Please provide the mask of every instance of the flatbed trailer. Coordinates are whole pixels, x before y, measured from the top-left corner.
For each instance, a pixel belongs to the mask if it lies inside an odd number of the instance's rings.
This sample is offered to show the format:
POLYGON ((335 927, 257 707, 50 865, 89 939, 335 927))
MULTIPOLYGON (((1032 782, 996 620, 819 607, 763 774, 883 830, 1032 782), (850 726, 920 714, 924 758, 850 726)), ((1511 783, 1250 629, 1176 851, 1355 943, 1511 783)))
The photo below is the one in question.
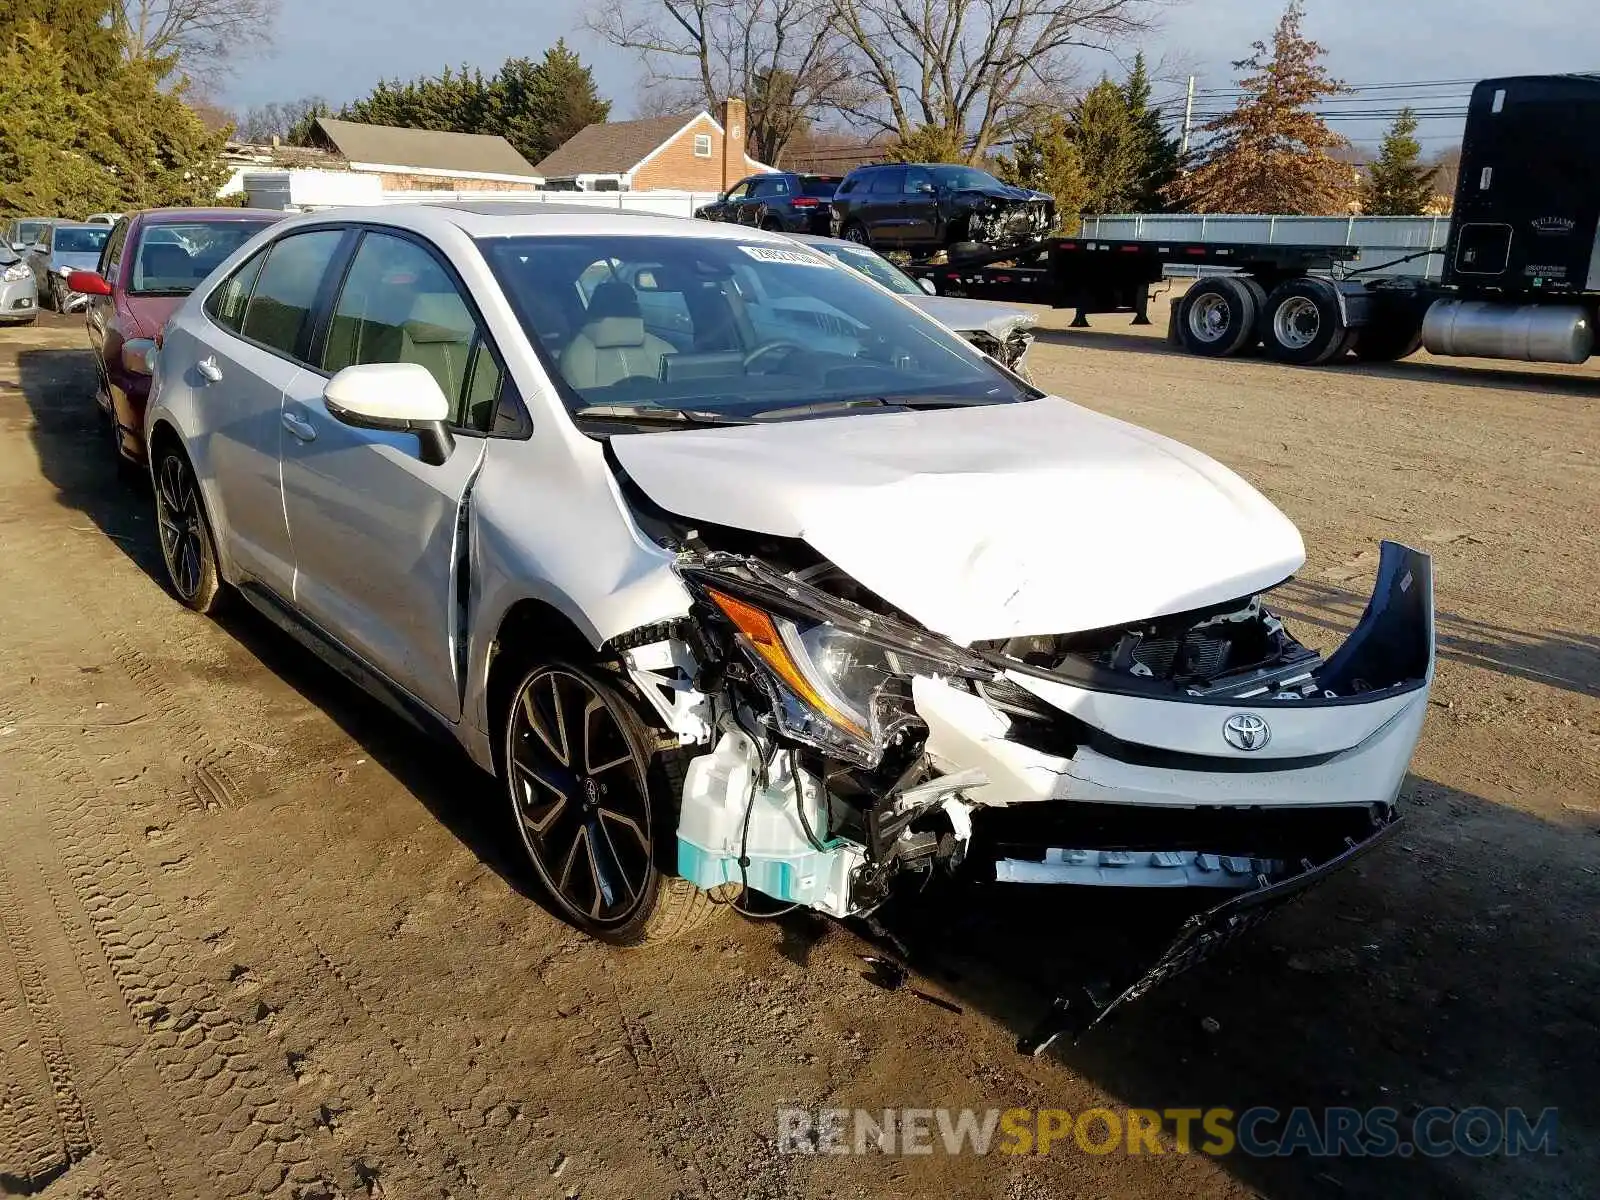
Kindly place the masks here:
POLYGON ((1361 252, 1353 247, 1148 240, 1059 237, 942 264, 915 264, 905 268, 913 277, 930 279, 939 294, 997 301, 1042 304, 1078 310, 1073 327, 1087 327, 1089 314, 1133 312, 1136 324, 1147 324, 1150 287, 1166 278, 1168 264, 1238 271, 1269 285, 1313 272, 1331 272, 1338 263, 1356 260, 1361 252))
POLYGON ((942 263, 907 268, 941 294, 1076 308, 1075 328, 1094 313, 1130 312, 1147 325, 1150 286, 1170 275, 1169 264, 1225 270, 1203 272, 1173 307, 1169 339, 1197 356, 1228 357, 1262 345, 1269 356, 1294 365, 1320 365, 1353 355, 1378 362, 1404 358, 1425 346, 1431 354, 1570 364, 1584 364, 1595 352, 1600 314, 1600 74, 1514 77, 1481 82, 1472 94, 1448 245, 1397 258, 1395 263, 1442 252, 1446 264, 1441 282, 1375 277, 1376 268, 1346 269, 1359 252, 1349 247, 1059 237, 942 263))

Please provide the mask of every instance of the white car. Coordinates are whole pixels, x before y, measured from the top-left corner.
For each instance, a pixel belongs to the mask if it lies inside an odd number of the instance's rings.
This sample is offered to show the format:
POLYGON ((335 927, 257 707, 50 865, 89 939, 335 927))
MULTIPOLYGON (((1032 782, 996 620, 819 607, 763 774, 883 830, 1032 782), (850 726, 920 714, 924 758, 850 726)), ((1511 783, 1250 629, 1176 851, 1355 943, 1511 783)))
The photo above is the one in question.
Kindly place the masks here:
POLYGON ((929 315, 957 333, 985 353, 1031 382, 1025 359, 1033 340, 1037 315, 1029 310, 998 302, 938 295, 930 279, 915 280, 890 261, 865 245, 845 240, 811 235, 789 235, 797 241, 811 246, 895 293, 904 296, 929 315))
POLYGON ((519 847, 569 920, 595 935, 624 944, 681 931, 742 890, 837 916, 871 913, 900 882, 938 876, 1081 886, 1192 887, 1223 901, 1214 919, 1227 924, 1333 869, 1389 832, 1433 678, 1432 591, 1426 556, 1387 544, 1368 616, 1341 650, 1325 659, 1300 644, 1273 612, 1270 592, 1301 567, 1305 551, 1294 525, 1237 475, 1191 448, 1024 385, 907 302, 783 235, 729 225, 540 205, 462 203, 324 212, 278 223, 242 246, 166 324, 146 426, 164 554, 177 596, 200 612, 237 593, 424 727, 440 730, 501 780, 519 847), (872 331, 849 349, 762 336, 750 308, 770 297, 800 297, 832 327, 872 331), (651 329, 643 312, 672 309, 672 328, 651 329))

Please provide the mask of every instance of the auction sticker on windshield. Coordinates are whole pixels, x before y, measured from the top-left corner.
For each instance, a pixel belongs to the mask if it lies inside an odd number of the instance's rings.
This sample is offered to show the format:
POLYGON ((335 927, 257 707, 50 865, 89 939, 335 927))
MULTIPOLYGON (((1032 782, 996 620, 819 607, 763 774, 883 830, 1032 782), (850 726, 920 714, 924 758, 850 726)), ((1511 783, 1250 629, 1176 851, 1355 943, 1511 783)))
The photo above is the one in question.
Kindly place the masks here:
POLYGON ((830 262, 823 257, 806 252, 771 247, 740 244, 739 248, 748 256, 763 262, 788 264, 826 268, 831 266, 830 262))

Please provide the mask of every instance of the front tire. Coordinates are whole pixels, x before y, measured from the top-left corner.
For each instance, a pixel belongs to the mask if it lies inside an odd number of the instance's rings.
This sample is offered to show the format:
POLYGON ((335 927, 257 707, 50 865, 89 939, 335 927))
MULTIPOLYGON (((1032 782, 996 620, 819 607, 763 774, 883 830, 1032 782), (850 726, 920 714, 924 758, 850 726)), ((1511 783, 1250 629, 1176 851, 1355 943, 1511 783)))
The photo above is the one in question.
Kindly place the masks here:
POLYGON ((663 868, 675 862, 675 799, 671 796, 669 771, 655 753, 652 734, 627 696, 588 668, 555 661, 527 667, 511 695, 503 724, 501 768, 514 826, 528 862, 564 920, 596 938, 621 947, 667 942, 705 923, 720 907, 709 894, 663 868))
POLYGON ((864 247, 871 248, 871 240, 866 228, 860 221, 853 221, 845 225, 842 234, 843 239, 864 247))
POLYGON ((180 447, 170 442, 157 453, 153 471, 156 513, 163 558, 174 595, 185 606, 206 616, 217 613, 225 601, 224 585, 219 570, 215 542, 199 485, 188 457, 180 447))

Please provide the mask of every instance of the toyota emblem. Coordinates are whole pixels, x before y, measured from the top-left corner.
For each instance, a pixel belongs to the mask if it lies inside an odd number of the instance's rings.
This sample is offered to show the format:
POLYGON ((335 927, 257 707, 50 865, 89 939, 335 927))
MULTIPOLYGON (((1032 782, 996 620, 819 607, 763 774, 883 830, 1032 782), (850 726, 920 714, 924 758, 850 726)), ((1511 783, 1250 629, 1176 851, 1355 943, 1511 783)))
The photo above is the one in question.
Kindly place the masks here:
POLYGON ((1266 746, 1271 738, 1271 730, 1264 718, 1252 713, 1239 713, 1228 718, 1224 726, 1224 737, 1227 742, 1240 751, 1251 752, 1260 750, 1266 746))

